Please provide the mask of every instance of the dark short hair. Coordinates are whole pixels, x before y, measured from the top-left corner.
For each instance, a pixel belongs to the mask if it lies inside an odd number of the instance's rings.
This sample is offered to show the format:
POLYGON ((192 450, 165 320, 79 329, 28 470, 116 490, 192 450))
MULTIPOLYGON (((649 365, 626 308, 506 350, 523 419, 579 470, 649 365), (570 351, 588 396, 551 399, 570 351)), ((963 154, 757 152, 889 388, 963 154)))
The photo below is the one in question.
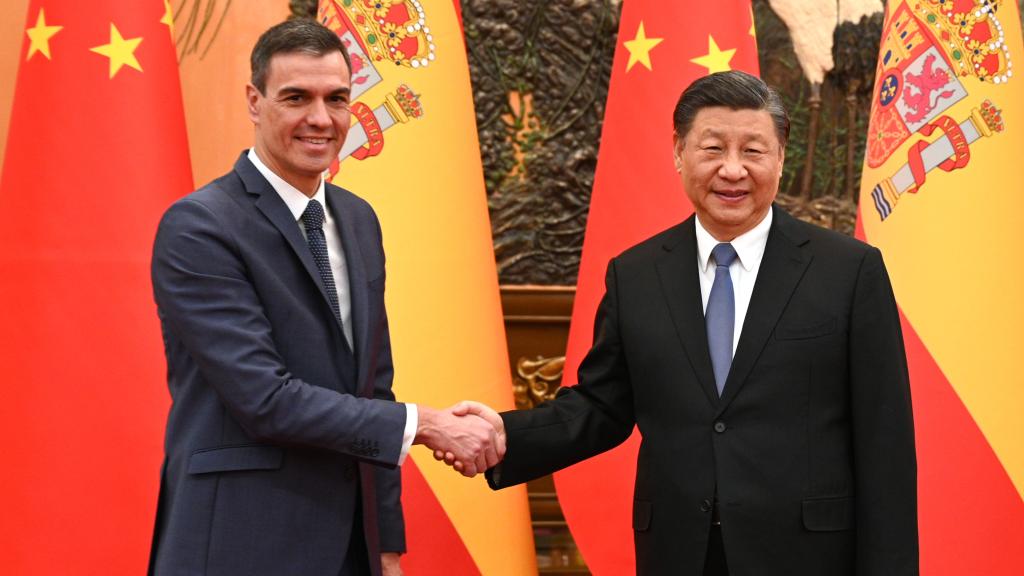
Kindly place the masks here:
POLYGON ((274 55, 286 53, 304 53, 316 56, 323 56, 333 51, 341 52, 347 67, 351 71, 350 57, 337 34, 314 20, 302 18, 285 21, 270 28, 261 35, 253 48, 250 59, 251 67, 251 83, 265 96, 266 81, 271 59, 274 55))
POLYGON ((673 115, 674 130, 681 138, 688 133, 696 116, 701 109, 711 107, 725 107, 735 110, 747 109, 752 110, 766 110, 771 116, 779 142, 784 149, 788 139, 790 127, 790 120, 777 92, 771 88, 760 78, 738 70, 718 72, 700 78, 691 83, 682 93, 675 107, 673 115))

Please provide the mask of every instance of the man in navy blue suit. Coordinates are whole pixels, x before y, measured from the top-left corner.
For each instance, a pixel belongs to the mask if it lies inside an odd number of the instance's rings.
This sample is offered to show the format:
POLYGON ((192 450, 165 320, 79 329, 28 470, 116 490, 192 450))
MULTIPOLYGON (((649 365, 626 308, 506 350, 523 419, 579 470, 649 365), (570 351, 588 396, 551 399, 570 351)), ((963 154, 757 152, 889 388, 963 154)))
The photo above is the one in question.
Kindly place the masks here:
POLYGON ((370 205, 350 192, 325 182, 322 175, 339 152, 349 128, 350 62, 337 35, 315 22, 294 20, 275 26, 263 34, 252 51, 252 82, 246 89, 249 113, 255 128, 255 147, 241 154, 232 171, 171 206, 161 221, 154 246, 152 276, 168 362, 168 384, 173 402, 168 419, 159 503, 149 573, 160 575, 324 575, 401 574, 397 556, 405 550, 399 468, 413 442, 459 454, 469 477, 496 464, 505 450, 493 427, 481 418, 457 418, 447 411, 395 402, 391 388, 393 371, 384 299, 385 263, 379 223, 370 205))

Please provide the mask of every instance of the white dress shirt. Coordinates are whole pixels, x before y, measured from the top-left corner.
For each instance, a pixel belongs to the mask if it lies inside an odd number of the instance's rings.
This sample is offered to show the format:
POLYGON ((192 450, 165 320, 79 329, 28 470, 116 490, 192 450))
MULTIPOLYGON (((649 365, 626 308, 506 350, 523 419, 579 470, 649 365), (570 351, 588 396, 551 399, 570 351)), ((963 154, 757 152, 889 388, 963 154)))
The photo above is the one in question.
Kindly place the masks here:
MULTIPOLYGON (((733 286, 735 303, 735 319, 733 349, 734 355, 738 345, 743 324, 764 252, 772 219, 772 210, 769 209, 766 216, 753 228, 730 242, 737 254, 737 258, 730 264, 729 271, 733 286)), ((712 260, 712 250, 720 241, 714 238, 703 226, 697 216, 696 221, 696 234, 698 258, 698 268, 703 308, 705 313, 715 277, 716 265, 712 260)))
MULTIPOLYGON (((276 174, 261 161, 254 148, 250 148, 247 157, 282 199, 295 219, 305 237, 306 233, 302 217, 310 200, 317 200, 324 209, 325 217, 323 229, 327 247, 330 266, 336 289, 344 336, 348 342, 350 349, 354 350, 351 316, 351 291, 347 263, 345 258, 339 230, 328 206, 324 182, 322 177, 314 196, 310 198, 276 174)), ((407 417, 399 463, 403 463, 412 444, 418 424, 418 411, 416 405, 406 403, 407 417)))

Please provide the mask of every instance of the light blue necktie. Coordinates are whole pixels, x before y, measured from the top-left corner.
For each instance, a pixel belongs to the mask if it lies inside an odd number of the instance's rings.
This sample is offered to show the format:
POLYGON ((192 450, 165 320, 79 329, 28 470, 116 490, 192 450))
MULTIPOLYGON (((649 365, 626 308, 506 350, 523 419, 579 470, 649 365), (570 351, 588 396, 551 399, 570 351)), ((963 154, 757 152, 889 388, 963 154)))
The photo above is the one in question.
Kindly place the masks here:
POLYGON ((715 279, 710 294, 705 315, 708 342, 718 394, 721 396, 729 373, 733 356, 733 349, 735 318, 735 297, 729 267, 738 255, 730 243, 720 243, 711 252, 716 264, 715 279))

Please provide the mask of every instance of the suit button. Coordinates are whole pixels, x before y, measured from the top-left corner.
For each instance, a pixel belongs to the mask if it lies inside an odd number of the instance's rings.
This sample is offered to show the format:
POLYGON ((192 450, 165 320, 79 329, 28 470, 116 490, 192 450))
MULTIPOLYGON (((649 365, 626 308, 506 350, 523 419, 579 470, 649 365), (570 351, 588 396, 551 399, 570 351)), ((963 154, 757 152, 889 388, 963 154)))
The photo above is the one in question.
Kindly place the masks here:
POLYGON ((727 428, 725 423, 721 421, 719 421, 714 423, 714 427, 715 432, 719 433, 723 433, 726 429, 727 428))
POLYGON ((706 513, 712 511, 712 503, 710 499, 706 499, 701 502, 700 507, 701 512, 706 513))

